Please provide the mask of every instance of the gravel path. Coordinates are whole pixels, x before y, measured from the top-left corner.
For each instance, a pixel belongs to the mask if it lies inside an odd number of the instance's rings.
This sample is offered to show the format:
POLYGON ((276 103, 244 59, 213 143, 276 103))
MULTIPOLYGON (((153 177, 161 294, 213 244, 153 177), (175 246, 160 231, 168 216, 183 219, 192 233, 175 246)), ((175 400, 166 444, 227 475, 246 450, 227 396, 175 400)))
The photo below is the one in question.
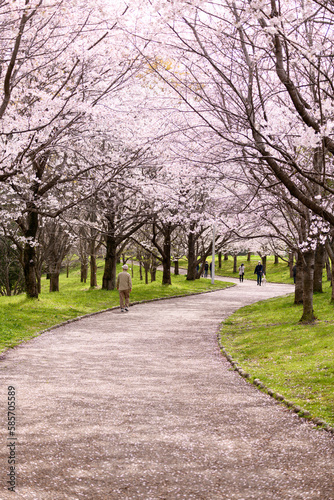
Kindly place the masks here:
POLYGON ((8 386, 14 386, 16 394, 16 441, 8 439, 6 408, 2 413, 0 498, 4 500, 16 498, 48 500, 82 499, 107 500, 111 499, 158 500, 194 499, 199 500, 233 499, 282 500, 334 499, 334 443, 331 434, 318 431, 240 377, 219 353, 216 335, 220 322, 239 307, 264 298, 281 295, 292 291, 289 285, 268 284, 264 287, 257 287, 255 282, 247 281, 232 288, 208 294, 148 303, 131 307, 129 313, 122 313, 117 309, 75 322, 46 333, 11 351, 0 362, 0 383, 2 400, 6 406, 8 386), (7 491, 8 457, 15 442, 16 486, 15 493, 7 491))

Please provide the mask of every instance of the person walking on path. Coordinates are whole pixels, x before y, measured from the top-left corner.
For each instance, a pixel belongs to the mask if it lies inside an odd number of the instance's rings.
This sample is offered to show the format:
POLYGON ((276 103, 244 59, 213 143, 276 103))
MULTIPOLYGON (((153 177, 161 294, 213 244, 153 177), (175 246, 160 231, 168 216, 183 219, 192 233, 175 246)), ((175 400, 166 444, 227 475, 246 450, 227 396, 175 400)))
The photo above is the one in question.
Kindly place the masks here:
POLYGON ((245 267, 243 263, 242 263, 239 268, 239 281, 242 282, 243 282, 244 277, 245 267))
POLYGON ((129 297, 132 290, 132 282, 130 274, 127 271, 128 267, 126 264, 122 266, 123 271, 118 274, 116 287, 119 292, 121 312, 127 312, 129 307, 129 297))
POLYGON ((263 271, 263 266, 261 262, 262 261, 258 261, 258 263, 255 269, 254 274, 257 274, 257 285, 261 286, 263 271))

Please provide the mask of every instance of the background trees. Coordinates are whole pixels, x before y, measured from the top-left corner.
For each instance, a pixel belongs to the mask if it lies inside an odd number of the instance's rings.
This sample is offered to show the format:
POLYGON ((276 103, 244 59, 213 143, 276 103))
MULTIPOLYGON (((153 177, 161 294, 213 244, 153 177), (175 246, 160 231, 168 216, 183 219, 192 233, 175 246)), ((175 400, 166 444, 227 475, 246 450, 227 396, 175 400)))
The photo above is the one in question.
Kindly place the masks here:
POLYGON ((332 189, 333 166, 332 159, 332 70, 331 57, 332 35, 327 28, 332 22, 332 14, 326 3, 310 2, 285 3, 269 2, 256 3, 227 1, 217 4, 202 1, 184 14, 177 10, 184 2, 177 2, 171 7, 164 3, 161 12, 165 28, 157 35, 152 33, 156 45, 169 41, 171 64, 158 61, 154 49, 146 57, 152 69, 188 105, 189 113, 202 120, 202 127, 216 137, 216 161, 212 161, 209 167, 217 168, 217 157, 221 174, 226 180, 241 171, 244 178, 252 178, 252 185, 256 187, 255 202, 260 192, 267 194, 279 183, 282 198, 296 206, 305 223, 299 248, 304 266, 304 309, 303 320, 313 320, 312 296, 313 290, 313 275, 316 240, 314 226, 307 223, 313 218, 299 204, 318 216, 318 224, 322 220, 332 225, 334 220, 332 209, 333 196, 332 189), (167 11, 170 17, 166 22, 167 11))

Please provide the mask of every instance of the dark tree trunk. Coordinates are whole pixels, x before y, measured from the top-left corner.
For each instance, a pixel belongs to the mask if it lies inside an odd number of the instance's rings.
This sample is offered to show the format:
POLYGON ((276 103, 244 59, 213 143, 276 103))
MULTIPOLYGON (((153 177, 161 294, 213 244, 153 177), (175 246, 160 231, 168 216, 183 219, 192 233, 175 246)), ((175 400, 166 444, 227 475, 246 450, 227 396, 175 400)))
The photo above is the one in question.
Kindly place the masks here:
POLYGON ((263 273, 266 274, 266 268, 267 260, 267 256, 262 256, 264 257, 261 257, 263 269, 263 273))
POLYGON ((90 256, 90 287, 97 287, 97 267, 96 258, 95 254, 92 253, 90 256))
POLYGON ((288 264, 290 271, 290 278, 293 278, 293 270, 294 260, 294 256, 293 252, 289 252, 288 263, 288 264))
POLYGON ((221 269, 222 265, 222 252, 218 252, 218 268, 221 269))
POLYGON ((88 274, 88 264, 86 260, 85 259, 82 263, 81 261, 81 282, 86 283, 88 274))
POLYGON ((193 227, 191 227, 188 236, 188 252, 187 259, 188 257, 187 276, 186 280, 195 280, 197 277, 197 268, 196 270, 197 264, 196 251, 195 246, 196 240, 193 230, 192 232, 193 227))
POLYGON ((313 290, 314 272, 314 268, 315 252, 311 250, 304 253, 303 272, 304 281, 303 286, 303 315, 299 322, 306 323, 310 323, 314 322, 316 318, 314 314, 313 305, 313 290))
POLYGON ((315 255, 314 274, 314 278, 313 289, 314 293, 321 293, 323 292, 322 281, 323 271, 325 260, 325 246, 318 243, 316 249, 315 255))
POLYGON ((38 294, 42 293, 41 292, 42 286, 42 273, 43 259, 40 253, 39 253, 38 257, 36 254, 36 265, 35 269, 38 294))
POLYGON ((277 255, 273 256, 275 257, 274 262, 275 265, 278 265, 279 263, 279 256, 277 255))
POLYGON ((334 245, 329 243, 327 243, 327 246, 328 256, 330 260, 331 264, 331 283, 332 291, 331 298, 331 302, 334 302, 334 245))
POLYGON ((252 261, 251 260, 251 252, 248 252, 247 259, 248 262, 252 261))
POLYGON ((162 284, 165 285, 170 285, 171 283, 171 234, 169 230, 165 232, 164 237, 164 246, 163 244, 164 254, 162 259, 163 273, 162 284))
POLYGON ((162 224, 161 227, 154 223, 152 228, 153 230, 152 243, 158 250, 161 256, 159 259, 162 264, 163 270, 162 285, 171 285, 171 235, 176 226, 174 226, 170 223, 162 224), (163 237, 163 244, 162 246, 158 243, 157 238, 157 228, 163 237))
POLYGON ((326 266, 326 271, 327 281, 331 282, 332 280, 332 275, 330 261, 328 255, 326 254, 325 264, 326 266))
MULTIPOLYGON (((27 243, 24 245, 23 256, 23 265, 26 293, 29 298, 38 298, 38 289, 36 267, 36 260, 37 260, 35 247, 32 246, 27 243)), ((35 241, 36 236, 38 228, 38 215, 35 211, 28 214, 27 221, 27 230, 24 235, 25 237, 30 238, 35 241)))
POLYGON ((297 258, 296 267, 296 271, 295 292, 295 298, 294 303, 297 304, 302 304, 303 302, 303 260, 302 255, 298 255, 297 258))
POLYGON ((151 282, 155 282, 156 280, 156 269, 157 271, 156 267, 151 267, 150 272, 151 278, 151 282))
POLYGON ((174 260, 174 275, 179 275, 179 262, 178 260, 174 260))
POLYGON ((234 255, 233 258, 233 273, 237 273, 237 255, 234 255))
MULTIPOLYGON (((116 239, 111 232, 106 236, 106 248, 105 265, 102 284, 102 289, 107 290, 114 290, 116 287, 116 275, 117 253, 117 244, 116 239)), ((111 224, 109 227, 111 228, 111 224)))
POLYGON ((228 254, 226 254, 228 253, 224 254, 224 261, 227 261, 228 259, 228 254))
POLYGON ((97 287, 97 273, 96 252, 96 245, 95 238, 92 238, 90 244, 90 287, 92 288, 97 287))
POLYGON ((60 273, 56 271, 57 272, 51 272, 50 281, 50 292, 59 292, 59 275, 60 273))
POLYGON ((26 244, 24 248, 23 263, 24 261, 24 274, 27 297, 31 298, 38 298, 38 287, 36 278, 35 265, 35 248, 31 247, 30 245, 26 244))
POLYGON ((142 270, 143 264, 142 266, 142 261, 140 260, 139 265, 139 269, 140 279, 142 282, 143 278, 142 270))
POLYGON ((205 260, 201 260, 203 261, 198 264, 199 266, 198 272, 197 269, 197 265, 196 268, 196 279, 200 279, 201 276, 203 276, 204 270, 205 260))

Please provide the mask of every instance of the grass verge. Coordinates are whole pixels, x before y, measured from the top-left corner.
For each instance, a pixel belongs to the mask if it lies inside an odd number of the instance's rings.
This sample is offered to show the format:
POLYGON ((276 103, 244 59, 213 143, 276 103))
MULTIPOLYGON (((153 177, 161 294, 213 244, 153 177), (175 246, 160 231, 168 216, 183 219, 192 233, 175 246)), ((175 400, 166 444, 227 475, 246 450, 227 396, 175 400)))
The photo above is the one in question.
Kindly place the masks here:
MULTIPOLYGON (((0 352, 1 352, 35 336, 42 331, 63 322, 83 315, 92 313, 119 305, 118 291, 108 291, 100 289, 90 289, 88 284, 80 283, 80 270, 76 268, 70 271, 68 279, 63 273, 60 277, 60 291, 52 293, 48 292, 49 282, 43 277, 42 284, 42 292, 39 299, 29 299, 24 295, 9 297, 0 297, 0 352)), ((133 289, 131 296, 131 302, 174 296, 178 296, 209 291, 224 288, 232 284, 217 281, 213 286, 207 278, 194 281, 186 281, 184 276, 172 276, 172 285, 166 286, 161 285, 162 273, 157 271, 157 282, 146 284, 140 280, 138 267, 134 266, 133 289)), ((98 283, 102 282, 103 263, 100 263, 98 269, 98 283)))
POLYGON ((281 394, 288 400, 310 412, 312 416, 322 419, 334 427, 334 366, 333 305, 330 301, 331 293, 328 283, 324 293, 314 295, 314 309, 319 320, 313 325, 301 325, 296 320, 301 314, 302 306, 293 305, 293 296, 267 300, 238 310, 223 323, 220 335, 221 343, 237 363, 247 372, 251 375, 251 379, 259 378, 265 386, 281 394))

